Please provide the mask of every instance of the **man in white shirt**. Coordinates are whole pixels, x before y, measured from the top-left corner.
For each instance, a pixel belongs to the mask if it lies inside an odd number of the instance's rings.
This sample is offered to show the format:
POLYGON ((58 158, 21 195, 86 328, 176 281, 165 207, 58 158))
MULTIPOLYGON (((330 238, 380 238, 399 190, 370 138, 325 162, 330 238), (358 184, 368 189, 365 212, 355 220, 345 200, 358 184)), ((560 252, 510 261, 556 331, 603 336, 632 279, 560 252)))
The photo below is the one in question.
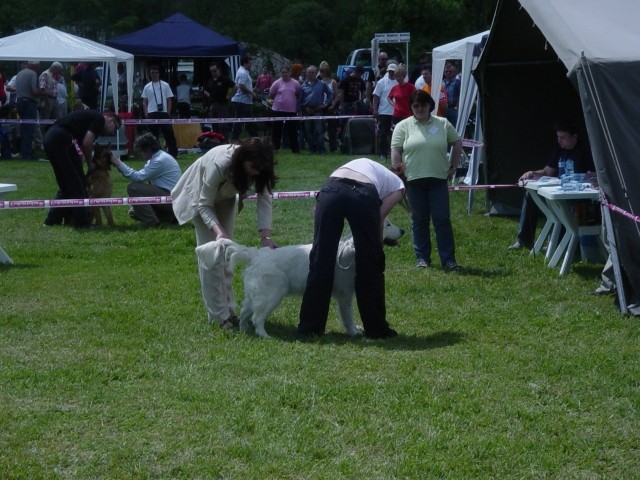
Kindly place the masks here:
POLYGON ((394 62, 387 66, 387 73, 376 84, 373 94, 372 106, 374 115, 377 120, 377 138, 378 152, 381 160, 386 160, 387 156, 390 152, 390 141, 392 121, 393 107, 388 100, 388 95, 392 87, 397 84, 395 77, 395 73, 398 67, 394 62))
MULTIPOLYGON (((236 92, 231 99, 235 118, 246 118, 251 116, 251 108, 253 100, 257 98, 256 94, 253 90, 253 83, 250 74, 250 70, 252 63, 252 58, 248 55, 241 56, 241 65, 236 74, 234 91, 236 92)), ((232 142, 239 141, 240 134, 245 123, 237 122, 233 124, 231 136, 232 142)), ((247 122, 246 127, 250 137, 257 137, 257 130, 256 123, 252 122, 247 122)))
MULTIPOLYGON (((151 80, 144 88, 142 93, 143 105, 143 111, 146 119, 169 119, 172 108, 172 101, 174 96, 170 87, 166 82, 160 80, 160 69, 158 65, 152 65, 149 69, 151 80)), ((149 131, 158 139, 161 130, 168 148, 168 152, 176 159, 178 155, 177 143, 172 125, 168 123, 149 125, 149 131)))

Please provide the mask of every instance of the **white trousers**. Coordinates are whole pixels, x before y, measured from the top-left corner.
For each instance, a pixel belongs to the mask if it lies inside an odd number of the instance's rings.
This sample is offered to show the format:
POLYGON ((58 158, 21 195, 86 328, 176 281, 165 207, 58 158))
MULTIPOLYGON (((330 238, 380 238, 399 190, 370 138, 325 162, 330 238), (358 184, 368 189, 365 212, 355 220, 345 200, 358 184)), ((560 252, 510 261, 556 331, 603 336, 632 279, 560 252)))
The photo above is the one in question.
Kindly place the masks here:
MULTIPOLYGON (((218 267, 210 268, 204 265, 202 261, 198 260, 199 275, 201 283, 201 291, 208 318, 209 323, 222 323, 236 314, 236 303, 232 288, 233 278, 233 272, 225 265, 223 269, 218 267)), ((229 237, 233 237, 236 214, 236 203, 234 199, 230 201, 220 202, 213 207, 221 226, 229 237)), ((216 235, 205 225, 200 216, 196 216, 192 221, 195 227, 197 247, 216 240, 216 235)))

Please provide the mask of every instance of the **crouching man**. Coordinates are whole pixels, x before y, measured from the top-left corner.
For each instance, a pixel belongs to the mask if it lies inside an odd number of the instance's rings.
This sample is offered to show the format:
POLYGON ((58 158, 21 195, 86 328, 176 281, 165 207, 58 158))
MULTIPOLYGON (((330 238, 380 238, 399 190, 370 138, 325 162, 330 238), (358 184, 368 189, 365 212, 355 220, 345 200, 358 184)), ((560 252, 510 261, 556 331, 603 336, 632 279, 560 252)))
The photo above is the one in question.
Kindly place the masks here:
MULTIPOLYGON (((134 149, 147 161, 144 167, 140 170, 135 170, 124 163, 113 153, 110 161, 122 174, 126 178, 131 180, 127 187, 129 197, 169 196, 171 191, 181 177, 181 170, 175 158, 161 149, 158 141, 154 135, 149 132, 135 139, 134 149)), ((161 223, 177 223, 171 204, 154 204, 152 205, 136 205, 131 207, 129 211, 130 217, 140 222, 145 227, 155 226, 161 223)))

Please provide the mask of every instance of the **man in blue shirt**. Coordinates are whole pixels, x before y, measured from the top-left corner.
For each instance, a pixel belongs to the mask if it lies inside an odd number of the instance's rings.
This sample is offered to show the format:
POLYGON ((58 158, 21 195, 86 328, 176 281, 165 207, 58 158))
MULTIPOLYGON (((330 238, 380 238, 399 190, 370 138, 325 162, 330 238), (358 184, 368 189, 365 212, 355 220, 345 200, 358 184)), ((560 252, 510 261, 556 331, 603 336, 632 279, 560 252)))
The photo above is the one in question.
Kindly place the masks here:
POLYGON ((456 127, 458 115, 458 110, 461 87, 461 80, 457 77, 455 68, 451 63, 446 63, 444 70, 444 74, 443 85, 447 93, 448 109, 445 117, 456 127))
MULTIPOLYGON (((181 170, 176 160, 169 154, 161 149, 158 140, 149 132, 135 139, 134 147, 147 162, 141 170, 135 170, 124 163, 112 153, 111 161, 122 174, 126 178, 131 180, 127 187, 129 197, 145 197, 168 196, 173 188, 181 177, 181 170)), ((163 221, 167 223, 177 223, 173 211, 171 204, 155 204, 153 205, 136 205, 130 208, 129 213, 130 217, 140 222, 144 226, 155 226, 163 221)))
MULTIPOLYGON (((333 95, 327 84, 322 81, 317 81, 317 67, 311 64, 306 70, 306 81, 302 83, 300 90, 299 109, 300 113, 304 116, 322 116, 333 100, 333 95)), ((306 139, 309 146, 309 151, 321 154, 327 153, 324 146, 324 120, 304 120, 303 125, 306 139)))

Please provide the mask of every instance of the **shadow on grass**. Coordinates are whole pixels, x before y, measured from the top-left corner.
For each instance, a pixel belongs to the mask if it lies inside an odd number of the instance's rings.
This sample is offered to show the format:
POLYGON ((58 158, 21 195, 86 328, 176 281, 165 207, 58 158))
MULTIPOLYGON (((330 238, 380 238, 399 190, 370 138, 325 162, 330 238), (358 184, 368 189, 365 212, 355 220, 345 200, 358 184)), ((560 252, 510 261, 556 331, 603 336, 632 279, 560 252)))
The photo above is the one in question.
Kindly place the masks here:
POLYGON ((110 235, 127 232, 138 231, 138 232, 171 230, 179 230, 184 229, 187 227, 176 224, 160 223, 162 224, 152 227, 145 227, 138 223, 128 223, 126 224, 117 225, 114 227, 104 226, 78 230, 77 231, 83 234, 110 235))
POLYGON ((604 267, 604 264, 587 263, 584 262, 572 263, 571 270, 582 278, 586 280, 592 280, 595 282, 599 281, 601 273, 604 267))
POLYGON ((453 272, 444 272, 450 275, 458 276, 479 277, 486 278, 499 277, 503 277, 510 274, 510 269, 503 267, 498 267, 484 268, 464 266, 457 271, 453 272))
MULTIPOLYGON (((409 335, 399 332, 397 337, 382 339, 368 339, 364 337, 351 337, 343 333, 331 332, 304 342, 299 341, 295 337, 296 329, 287 326, 272 324, 268 330, 273 340, 285 342, 305 343, 319 345, 325 344, 340 345, 350 345, 365 348, 372 347, 393 350, 404 350, 408 351, 425 350, 448 347, 465 341, 465 336, 463 332, 448 330, 434 333, 430 335, 409 335)), ((258 341, 262 341, 250 330, 249 336, 253 336, 258 341)))
POLYGON ((7 264, 2 263, 4 264, 0 264, 0 272, 8 271, 9 270, 18 269, 23 270, 35 268, 41 268, 42 266, 43 265, 35 264, 23 264, 19 263, 7 264))

